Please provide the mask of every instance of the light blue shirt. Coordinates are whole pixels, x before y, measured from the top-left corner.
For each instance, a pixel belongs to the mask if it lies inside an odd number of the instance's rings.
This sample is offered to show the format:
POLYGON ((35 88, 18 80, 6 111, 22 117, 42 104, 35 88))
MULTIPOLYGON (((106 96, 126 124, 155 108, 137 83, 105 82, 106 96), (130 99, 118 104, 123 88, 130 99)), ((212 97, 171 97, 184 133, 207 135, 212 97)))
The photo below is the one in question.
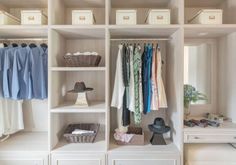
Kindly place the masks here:
POLYGON ((3 67, 4 62, 4 58, 5 50, 7 48, 0 48, 0 97, 3 97, 3 71, 4 65, 3 67))
POLYGON ((46 99, 48 95, 47 92, 47 60, 48 56, 47 49, 40 46, 38 46, 36 47, 31 49, 32 51, 30 63, 31 67, 32 84, 33 90, 33 95, 35 99, 46 99))

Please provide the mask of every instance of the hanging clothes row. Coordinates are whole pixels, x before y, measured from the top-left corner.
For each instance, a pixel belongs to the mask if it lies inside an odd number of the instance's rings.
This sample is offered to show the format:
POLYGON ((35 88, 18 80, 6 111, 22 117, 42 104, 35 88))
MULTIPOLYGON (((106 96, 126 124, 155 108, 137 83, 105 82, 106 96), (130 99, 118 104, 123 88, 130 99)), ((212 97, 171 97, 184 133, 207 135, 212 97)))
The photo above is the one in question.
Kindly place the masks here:
POLYGON ((47 94, 48 86, 47 88, 48 73, 48 69, 47 65, 48 61, 48 54, 47 45, 45 44, 38 45, 34 44, 30 44, 28 45, 24 43, 20 45, 14 44, 9 45, 3 44, 6 47, 0 48, 0 96, 4 98, 17 100, 38 99, 47 99, 47 94))
POLYGON ((154 44, 145 44, 143 52, 142 51, 142 47, 138 44, 131 45, 123 44, 118 45, 118 54, 116 64, 116 69, 114 85, 111 107, 116 107, 118 110, 119 122, 124 126, 130 125, 130 117, 131 111, 134 116, 134 120, 135 124, 140 124, 141 120, 142 114, 147 114, 153 110, 158 110, 161 108, 167 108, 167 103, 165 91, 163 82, 162 77, 162 66, 161 51, 158 45, 154 46, 154 44))

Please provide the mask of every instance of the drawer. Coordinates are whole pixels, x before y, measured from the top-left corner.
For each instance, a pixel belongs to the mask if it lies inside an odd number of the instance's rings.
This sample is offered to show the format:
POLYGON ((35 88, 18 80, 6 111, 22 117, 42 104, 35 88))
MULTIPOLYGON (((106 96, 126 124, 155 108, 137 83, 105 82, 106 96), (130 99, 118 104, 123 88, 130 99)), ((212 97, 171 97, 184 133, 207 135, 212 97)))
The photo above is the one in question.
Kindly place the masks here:
POLYGON ((101 154, 99 153, 97 154, 52 154, 52 158, 51 161, 52 161, 51 165, 105 165, 105 154, 101 154))
POLYGON ((149 153, 145 152, 142 154, 139 153, 135 154, 127 154, 129 153, 123 154, 109 154, 108 157, 108 165, 160 165, 180 165, 180 155, 179 157, 178 153, 174 154, 167 154, 149 153))
POLYGON ((155 10, 150 10, 146 20, 147 24, 170 24, 170 10, 161 9, 157 9, 155 10))
POLYGON ((91 10, 73 10, 72 13, 72 24, 75 25, 81 25, 79 24, 83 25, 94 24, 95 21, 93 13, 91 10))
POLYGON ((116 13, 116 24, 119 25, 133 25, 137 24, 137 11, 135 10, 117 10, 116 13))
POLYGON ((184 135, 186 136, 185 137, 184 142, 187 143, 236 143, 236 134, 199 134, 188 133, 184 135))

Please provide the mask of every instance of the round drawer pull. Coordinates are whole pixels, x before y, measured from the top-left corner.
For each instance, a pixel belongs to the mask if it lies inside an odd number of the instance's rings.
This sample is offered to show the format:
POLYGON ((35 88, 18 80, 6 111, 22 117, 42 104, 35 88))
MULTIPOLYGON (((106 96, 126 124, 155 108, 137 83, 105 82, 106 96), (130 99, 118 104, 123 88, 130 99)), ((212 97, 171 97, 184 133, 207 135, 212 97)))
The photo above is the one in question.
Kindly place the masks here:
POLYGON ((198 137, 194 137, 194 139, 201 139, 198 137))

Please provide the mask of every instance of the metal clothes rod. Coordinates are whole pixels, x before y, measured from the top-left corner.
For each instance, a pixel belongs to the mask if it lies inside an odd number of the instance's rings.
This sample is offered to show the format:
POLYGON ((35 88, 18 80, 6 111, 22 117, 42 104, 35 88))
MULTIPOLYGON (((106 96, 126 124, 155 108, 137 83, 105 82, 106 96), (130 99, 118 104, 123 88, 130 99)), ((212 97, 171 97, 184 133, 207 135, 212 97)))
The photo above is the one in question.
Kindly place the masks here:
POLYGON ((112 41, 124 41, 122 40, 131 41, 141 41, 139 40, 144 41, 156 41, 154 40, 161 41, 165 41, 173 39, 171 38, 120 38, 118 39, 109 39, 112 41))
POLYGON ((0 39, 2 41, 16 41, 17 39, 17 41, 21 40, 26 41, 32 40, 33 41, 38 41, 49 40, 46 38, 9 38, 7 39, 0 39))

